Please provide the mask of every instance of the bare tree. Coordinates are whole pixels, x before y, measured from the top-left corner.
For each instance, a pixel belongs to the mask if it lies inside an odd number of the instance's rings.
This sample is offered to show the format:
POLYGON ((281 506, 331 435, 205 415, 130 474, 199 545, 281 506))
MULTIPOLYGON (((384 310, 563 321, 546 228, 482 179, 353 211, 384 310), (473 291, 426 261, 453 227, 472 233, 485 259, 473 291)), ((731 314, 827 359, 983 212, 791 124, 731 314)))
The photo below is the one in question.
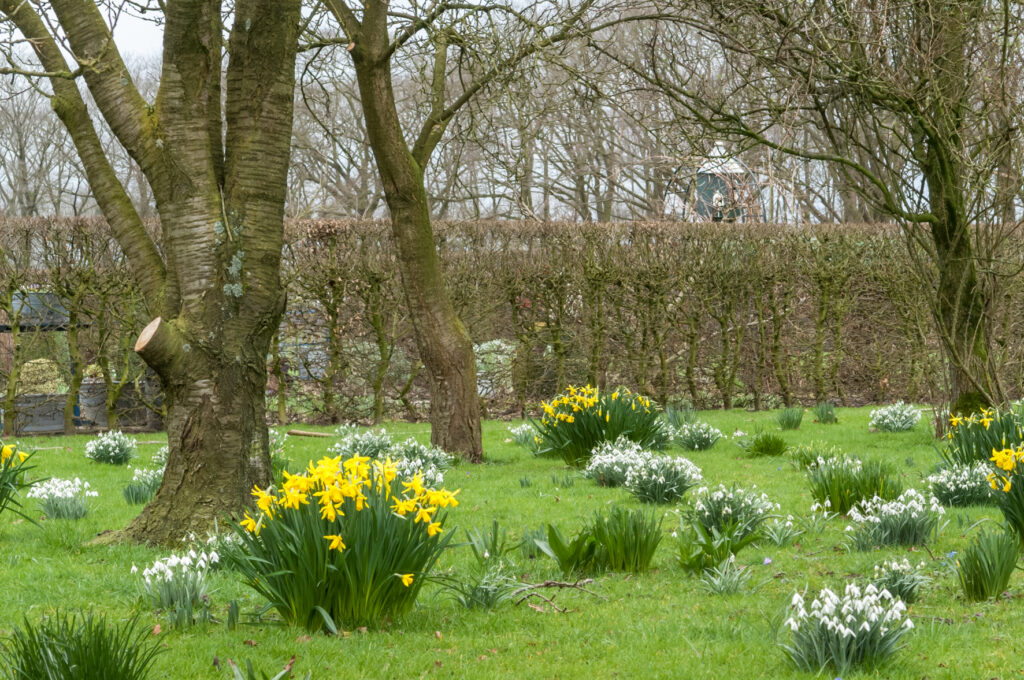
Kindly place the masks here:
MULTIPOLYGON (((434 242, 424 174, 455 116, 480 93, 511 78, 520 66, 543 51, 602 27, 599 2, 590 0, 566 7, 556 3, 493 3, 481 5, 437 1, 424 4, 394 5, 386 0, 372 0, 359 4, 335 0, 324 0, 331 21, 325 21, 311 47, 345 49, 352 58, 368 140, 375 159, 391 221, 403 283, 421 357, 431 379, 432 443, 475 460, 481 460, 480 413, 472 342, 449 300, 434 242), (395 70, 425 68, 427 88, 409 93, 395 88, 395 70), (399 107, 401 94, 419 103, 411 117, 403 120, 399 107)), ((618 13, 603 19, 612 23, 622 20, 618 13)))
MULTIPOLYGON (((48 83, 51 105, 73 139, 94 197, 126 257, 153 319, 137 340, 135 349, 161 377, 165 390, 170 457, 162 486, 154 499, 125 531, 130 539, 168 543, 246 505, 251 485, 270 482, 265 415, 266 356, 285 303, 279 273, 301 0, 237 0, 231 7, 232 26, 224 26, 225 7, 217 0, 180 0, 147 8, 164 13, 164 44, 159 89, 153 101, 144 99, 112 40, 111 27, 93 2, 0 0, 0 27, 8 32, 5 72, 48 83), (116 173, 78 86, 84 83, 105 123, 145 177, 161 220, 161 248, 144 226, 139 212, 116 173), (21 61, 12 46, 23 41, 31 46, 36 63, 21 61)), ((113 7, 110 17, 137 5, 113 7)))
POLYGON ((980 0, 829 0, 822 2, 671 0, 665 6, 677 19, 651 26, 643 50, 628 51, 608 43, 602 48, 671 100, 679 116, 730 138, 829 165, 846 191, 854 191, 863 202, 901 222, 920 267, 935 288, 933 315, 948 359, 952 401, 957 409, 1001 400, 1004 393, 995 363, 989 315, 998 266, 997 249, 1015 224, 997 226, 996 221, 1016 215, 1010 191, 1019 143, 1021 57, 1017 44, 1021 35, 1021 5, 980 0))

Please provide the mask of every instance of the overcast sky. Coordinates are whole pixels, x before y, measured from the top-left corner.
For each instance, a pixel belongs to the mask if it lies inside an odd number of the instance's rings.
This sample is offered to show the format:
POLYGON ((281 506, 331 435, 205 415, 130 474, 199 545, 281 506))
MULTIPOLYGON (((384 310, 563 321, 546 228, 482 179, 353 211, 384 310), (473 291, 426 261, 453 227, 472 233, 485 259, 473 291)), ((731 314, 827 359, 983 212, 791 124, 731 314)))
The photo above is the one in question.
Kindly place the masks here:
POLYGON ((118 21, 114 29, 114 35, 115 41, 124 57, 131 55, 141 57, 147 57, 161 54, 163 34, 162 27, 146 21, 130 16, 122 16, 118 21))

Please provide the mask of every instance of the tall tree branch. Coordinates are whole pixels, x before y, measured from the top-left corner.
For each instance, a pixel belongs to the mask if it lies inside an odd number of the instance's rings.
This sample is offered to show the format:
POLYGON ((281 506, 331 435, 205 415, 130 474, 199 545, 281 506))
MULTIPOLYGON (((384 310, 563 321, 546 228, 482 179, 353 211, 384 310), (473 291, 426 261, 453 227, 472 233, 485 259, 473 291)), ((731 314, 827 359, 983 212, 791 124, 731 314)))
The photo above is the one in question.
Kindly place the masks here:
MULTIPOLYGON (((156 245, 146 231, 136 210, 109 161, 94 127, 87 107, 75 82, 61 75, 53 75, 48 78, 52 89, 51 103, 54 110, 67 128, 78 151, 95 199, 106 216, 115 237, 125 254, 151 309, 155 311, 160 309, 164 303, 165 281, 165 267, 156 245)), ((70 72, 68 65, 55 40, 40 17, 28 3, 21 0, 0 0, 0 10, 28 40, 45 71, 54 74, 70 72)))

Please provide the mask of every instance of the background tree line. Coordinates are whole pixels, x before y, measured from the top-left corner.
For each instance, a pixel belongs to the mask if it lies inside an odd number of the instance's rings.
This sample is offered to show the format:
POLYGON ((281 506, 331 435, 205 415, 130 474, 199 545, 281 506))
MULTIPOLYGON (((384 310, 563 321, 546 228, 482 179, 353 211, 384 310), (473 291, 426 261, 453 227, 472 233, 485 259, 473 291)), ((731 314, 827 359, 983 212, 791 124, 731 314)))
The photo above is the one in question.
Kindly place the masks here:
MULTIPOLYGON (((822 161, 798 159, 772 149, 731 141, 728 135, 683 120, 667 97, 606 58, 576 55, 573 60, 539 61, 518 79, 483 98, 448 130, 425 174, 432 217, 444 220, 492 219, 584 221, 683 219, 685 199, 695 172, 720 141, 750 168, 763 187, 764 219, 771 221, 826 223, 887 221, 892 218, 857 195, 856 182, 822 161), (587 73, 586 79, 573 79, 573 73, 587 73)), ((386 213, 380 181, 359 110, 359 97, 352 71, 340 62, 320 65, 297 92, 286 210, 291 218, 382 218, 386 213)), ((71 141, 41 94, 5 77, 0 83, 0 215, 99 215, 71 141)), ((156 215, 154 200, 130 155, 119 153, 107 130, 98 130, 113 155, 112 162, 140 213, 147 217, 156 215)), ((427 73, 411 68, 396 76, 397 106, 403 119, 413 121, 423 102, 402 92, 423 87, 427 73)), ((160 66, 150 58, 126 62, 140 91, 155 91, 160 66)), ((806 129, 799 134, 809 147, 824 152, 830 145, 816 130, 806 129)))

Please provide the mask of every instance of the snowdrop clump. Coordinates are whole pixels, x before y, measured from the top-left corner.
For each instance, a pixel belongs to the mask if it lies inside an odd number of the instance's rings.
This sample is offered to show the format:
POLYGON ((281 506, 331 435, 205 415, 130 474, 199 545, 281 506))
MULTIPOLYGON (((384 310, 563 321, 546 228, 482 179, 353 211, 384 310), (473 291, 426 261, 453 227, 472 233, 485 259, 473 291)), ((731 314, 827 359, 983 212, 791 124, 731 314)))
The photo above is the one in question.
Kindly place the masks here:
POLYGON ((86 446, 86 457, 98 462, 119 465, 125 464, 135 456, 137 444, 135 440, 119 431, 109 431, 88 442, 86 446))
POLYGON ((929 476, 926 480, 929 484, 932 492, 945 507, 962 507, 987 504, 993 501, 992 489, 988 480, 989 468, 985 462, 978 461, 971 464, 956 464, 929 476))
POLYGON ((936 497, 925 498, 922 493, 914 489, 908 489, 894 500, 887 501, 877 496, 869 500, 861 501, 850 510, 849 516, 853 523, 845 528, 850 533, 854 547, 859 550, 869 550, 877 546, 901 545, 906 546, 924 543, 936 528, 940 517, 946 512, 936 497))
POLYGON ((169 456, 169 446, 163 446, 152 456, 152 464, 156 467, 162 469, 166 467, 169 456))
POLYGON ((884 432, 902 432, 911 430, 921 418, 921 410, 900 401, 891 405, 872 410, 870 414, 869 427, 884 432))
POLYGON ((691 488, 702 480, 701 470, 686 458, 654 454, 624 436, 620 436, 614 443, 608 442, 601 443, 592 450, 589 462, 583 473, 585 477, 595 480, 598 484, 609 487, 624 486, 642 502, 669 503, 678 500, 691 488))
POLYGON ((132 480, 122 490, 122 495, 129 504, 140 504, 147 503, 154 497, 162 482, 164 471, 164 467, 152 469, 148 468, 134 468, 132 480))
MULTIPOLYGON (((142 590, 155 610, 161 610, 175 626, 186 627, 198 621, 206 621, 210 619, 207 575, 211 568, 220 562, 220 557, 216 550, 202 551, 191 550, 182 554, 175 554, 163 559, 159 559, 142 571, 142 590)), ((131 570, 133 574, 139 571, 134 564, 131 570)))
POLYGON ((615 442, 603 442, 592 450, 590 460, 583 472, 584 476, 595 481, 602 486, 614 487, 625 484, 628 471, 635 466, 651 459, 654 454, 645 450, 638 444, 621 435, 615 442))
POLYGON ((84 482, 77 477, 71 480, 56 478, 51 478, 36 485, 28 492, 27 497, 38 499, 40 503, 40 509, 49 519, 79 519, 85 516, 88 510, 88 498, 97 497, 98 493, 92 490, 88 482, 84 482))
POLYGON ((384 458, 395 443, 383 428, 378 430, 370 430, 361 433, 353 432, 343 436, 340 441, 332 445, 329 450, 332 456, 342 456, 342 458, 348 458, 354 455, 366 456, 372 459, 384 458))
POLYGON ((538 452, 541 440, 535 427, 527 422, 517 426, 507 428, 513 442, 522 447, 535 454, 538 452))
POLYGON ((723 435, 721 431, 707 423, 699 421, 691 424, 683 424, 676 428, 673 434, 674 440, 687 450, 696 451, 709 450, 723 435))
POLYGON ((727 487, 720 484, 714 491, 704 487, 698 489, 696 502, 694 508, 696 520, 707 530, 731 535, 735 541, 760 531, 763 524, 780 506, 770 500, 766 494, 757 492, 755 485, 749 491, 737 486, 727 487))
POLYGON ((206 566, 208 571, 216 571, 229 568, 231 557, 230 553, 241 545, 242 541, 238 534, 233 532, 217 533, 216 526, 214 531, 208 532, 204 538, 200 538, 193 532, 182 538, 183 549, 189 554, 194 553, 198 555, 207 554, 206 566))
POLYGON ((873 584, 880 590, 886 590, 906 603, 914 603, 918 598, 921 587, 931 581, 922 571, 926 567, 923 561, 915 566, 911 565, 908 559, 904 558, 902 561, 892 560, 886 560, 880 565, 875 565, 873 584))
POLYGON ((778 546, 786 546, 792 543, 796 537, 805 532, 796 524, 793 515, 787 515, 786 519, 776 518, 766 524, 763 529, 764 535, 769 541, 778 546))
POLYGON ((801 670, 819 672, 827 666, 842 674, 856 667, 878 667, 901 647, 900 640, 906 632, 913 628, 905 603, 886 590, 868 584, 863 590, 855 584, 849 584, 841 597, 828 588, 821 590, 808 609, 802 594, 794 594, 789 607, 789 618, 784 622, 792 632, 792 643, 783 647, 791 661, 801 670))
POLYGON ((640 459, 627 468, 624 485, 640 502, 657 503, 670 503, 676 501, 703 479, 700 468, 686 458, 669 456, 650 456, 645 459, 640 459))
POLYGON ((335 435, 343 438, 356 433, 358 428, 353 424, 349 423, 344 423, 335 428, 335 435))
POLYGON ((133 471, 132 482, 146 486, 155 490, 159 487, 163 479, 164 469, 136 468, 133 471))

